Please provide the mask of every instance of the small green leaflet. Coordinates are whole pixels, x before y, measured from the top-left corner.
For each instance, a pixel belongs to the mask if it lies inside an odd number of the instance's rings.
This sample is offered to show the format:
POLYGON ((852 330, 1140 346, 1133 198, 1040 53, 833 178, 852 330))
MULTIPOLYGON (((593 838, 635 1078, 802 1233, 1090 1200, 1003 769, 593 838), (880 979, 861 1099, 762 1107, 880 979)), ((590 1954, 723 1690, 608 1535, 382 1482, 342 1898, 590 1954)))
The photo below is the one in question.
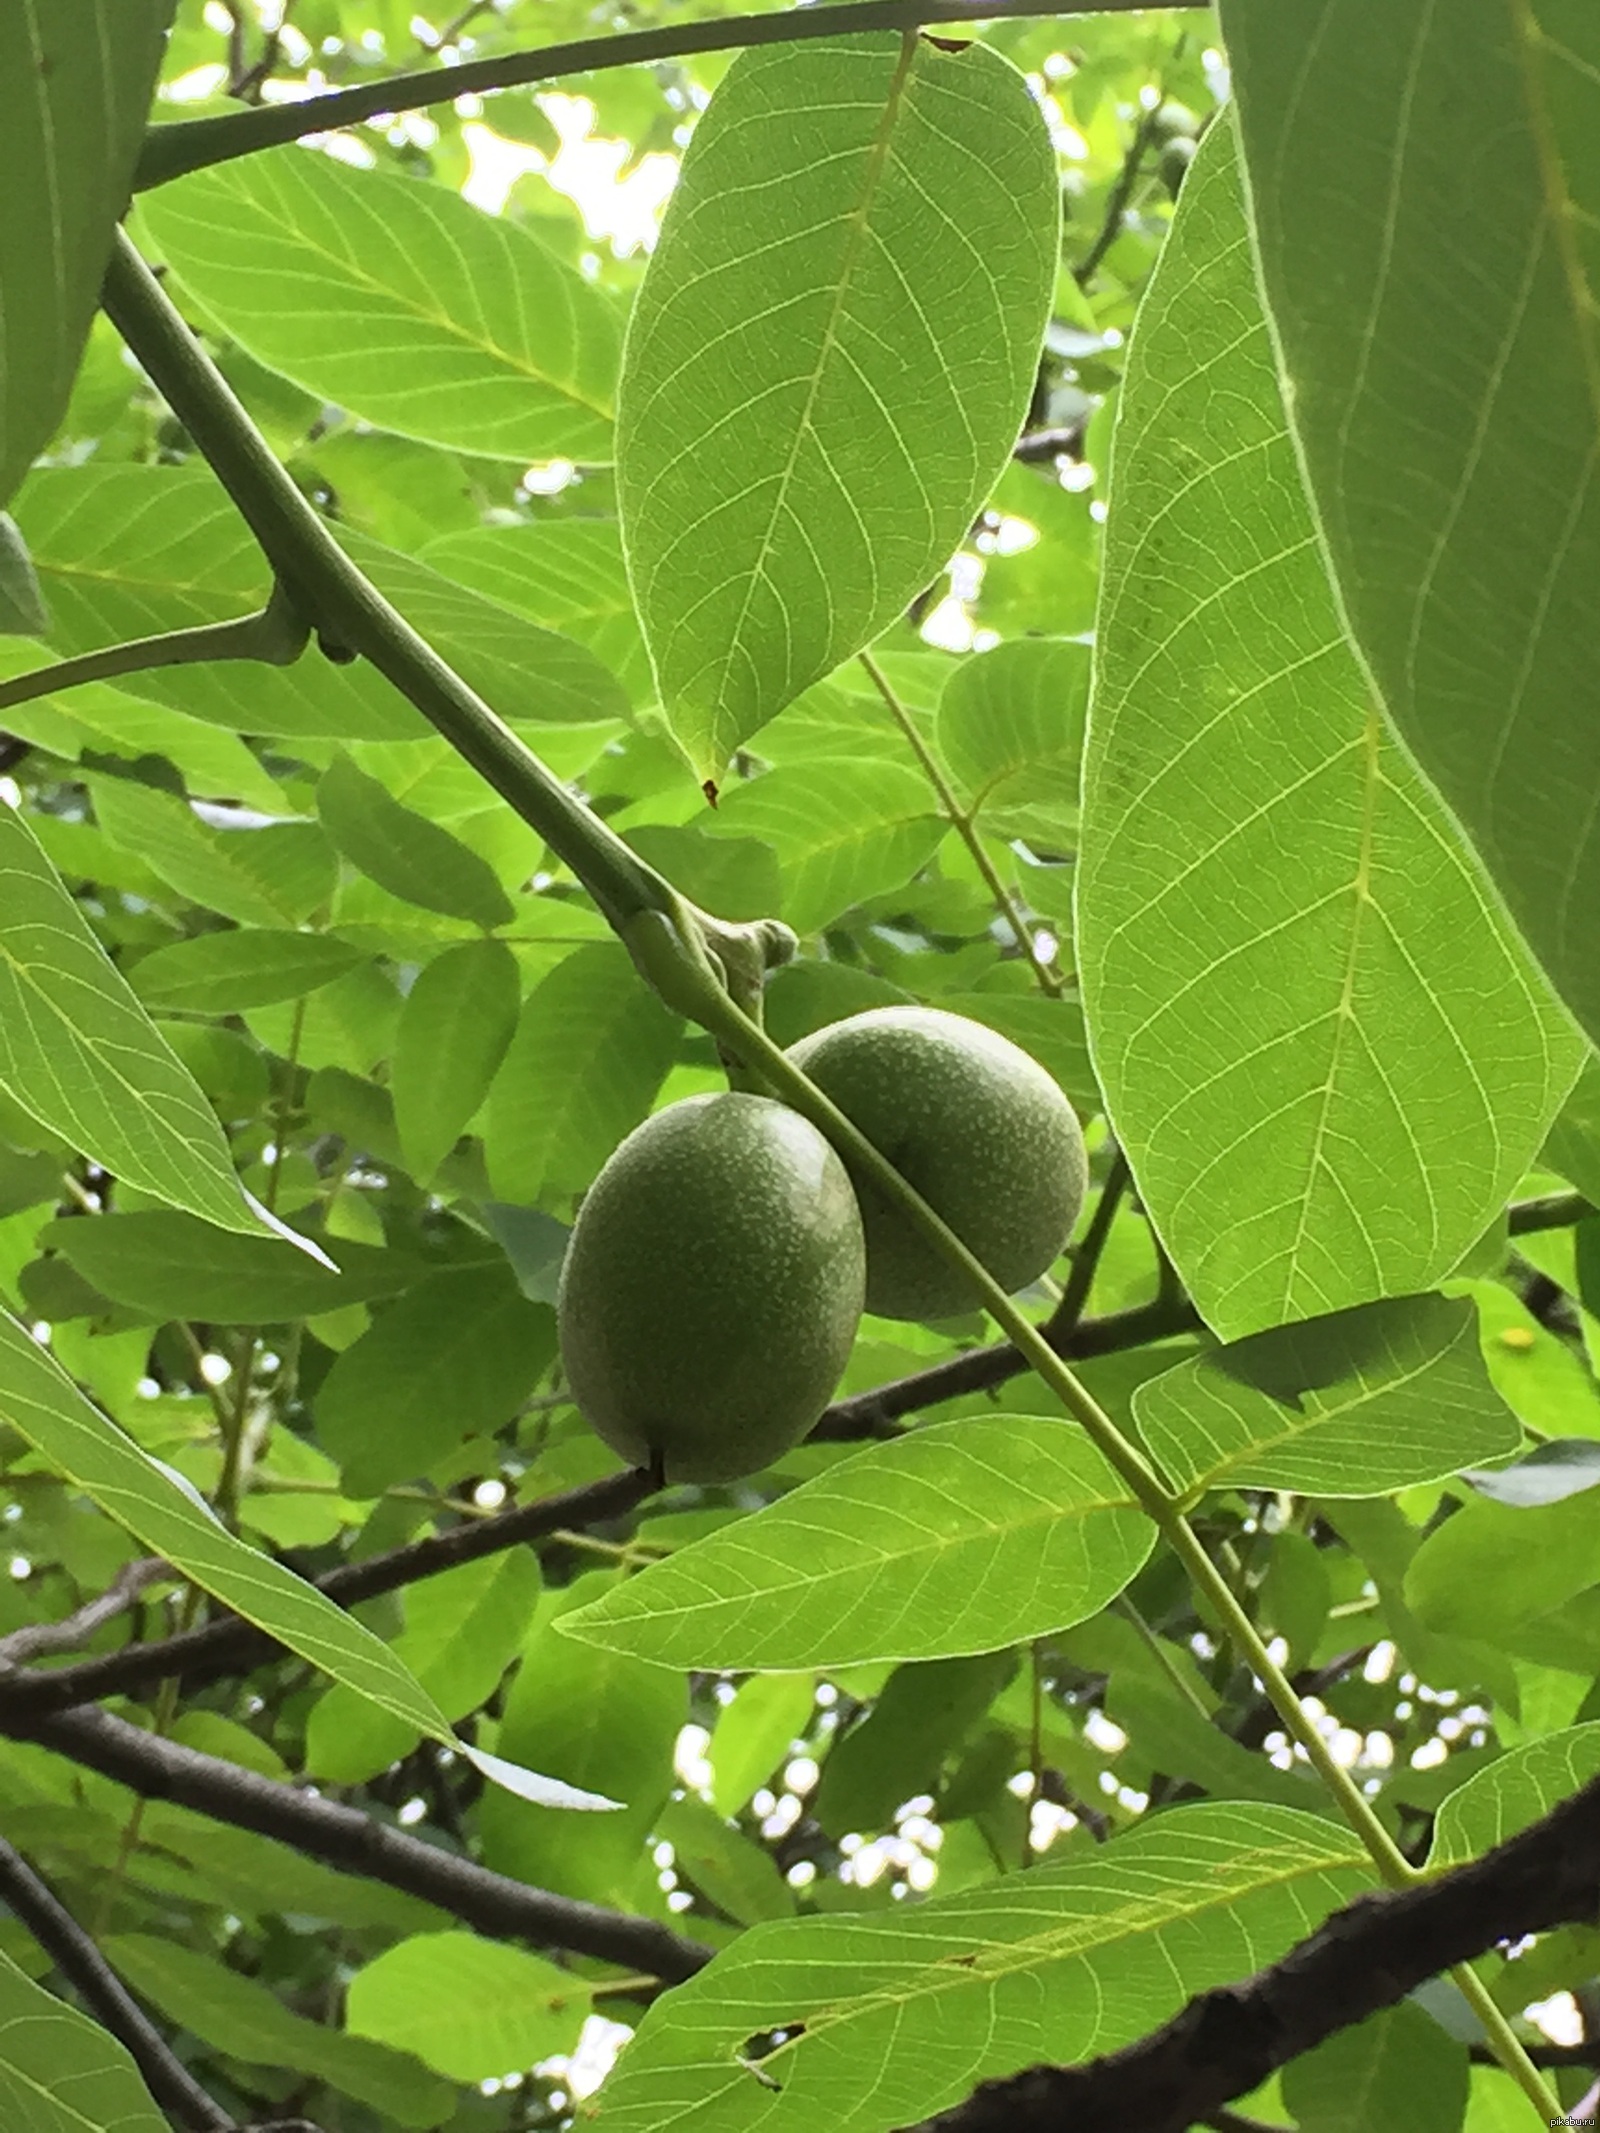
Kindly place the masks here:
POLYGON ((103 1943, 106 1957, 133 1988, 173 2025, 193 2034, 208 2048, 249 2065, 278 2069, 291 2067, 365 2104, 390 2124, 418 2128, 437 2127, 450 2115, 455 2099, 444 2083, 432 2078, 400 2044, 388 2049, 292 2011, 266 1983, 246 1975, 207 1954, 155 1934, 132 1932, 110 1934, 103 1943))
POLYGON ((457 1738, 437 1706, 388 1645, 304 1580, 230 1534, 183 1483, 140 1451, 130 1438, 87 1400, 48 1353, 8 1314, 0 1313, 0 1413, 61 1473, 144 1544, 209 1593, 316 1667, 412 1727, 467 1757, 506 1788, 547 1805, 594 1807, 611 1804, 490 1757, 457 1738))
POLYGON ((366 959, 364 951, 328 935, 250 927, 207 933, 160 948, 140 960, 131 973, 134 991, 150 1006, 209 1014, 236 1014, 245 1009, 300 998, 350 971, 366 959))
POLYGON ((48 629, 48 617, 35 570, 19 528, 9 513, 0 512, 0 635, 42 636, 48 629))
POLYGON ((485 859, 442 827, 394 800, 384 786, 340 754, 322 775, 316 791, 320 821, 340 852, 372 880, 401 900, 491 929, 508 922, 515 915, 512 904, 485 859))
POLYGON ((1117 504, 1110 517, 1085 765, 1076 934, 1097 1077, 1150 1216, 1203 1315, 1224 1339, 1439 1282, 1496 1217, 1531 1161, 1582 1060, 1575 1030, 1486 890, 1438 800, 1385 733, 1339 616, 1303 490, 1255 281, 1230 125, 1213 125, 1185 179, 1173 227, 1140 312, 1114 434, 1117 504))
POLYGON ((1476 1311, 1469 1299, 1427 1295, 1391 1299, 1276 1328, 1192 1358, 1136 1389, 1132 1411, 1144 1442, 1173 1485, 1191 1499, 1218 1486, 1275 1488, 1330 1497, 1385 1495, 1515 1451, 1520 1435, 1515 1419, 1489 1382, 1480 1346, 1476 1311))
POLYGON ((346 2030, 410 2052, 456 2082, 476 2082, 524 2069, 540 2060, 570 2051, 590 2008, 585 1980, 543 1957, 465 1931, 417 1934, 386 1949, 351 1978, 346 1999, 346 2030))
POLYGON ((529 995, 490 1092, 484 1151, 496 1198, 526 1205, 564 1203, 588 1185, 620 1139, 642 1121, 677 1052, 682 1025, 643 981, 625 950, 612 942, 594 942, 567 955, 529 995))
POLYGON ((1462 2133, 1472 2079, 1467 2046, 1409 1998, 1329 2037, 1321 2045, 1285 2066, 1280 2082, 1284 2108, 1292 2113, 1298 2133, 1462 2133))
POLYGON ((746 1930, 710 1966, 652 2006, 604 2090, 594 2117, 595 2133, 871 2133, 913 2125, 964 2098, 977 2083, 1041 2062, 1075 2064, 1135 2040, 1205 1989, 1237 1980, 1277 1958, 1370 1882, 1370 1868, 1354 1837, 1323 1819, 1294 1809, 1254 1803, 1179 1806, 1059 1865, 1048 1861, 958 1894, 851 1916, 778 1921, 746 1930), (796 2032, 753 2067, 743 2052, 749 2038, 777 2028, 796 2032))
POLYGON ((1223 11, 1263 283, 1320 531, 1353 635, 1403 743, 1444 797, 1556 986, 1593 1037, 1600 1037, 1600 962, 1593 950, 1593 915, 1600 902, 1600 723, 1592 715, 1595 585, 1600 579, 1600 256, 1600 9, 1571 0, 1394 0, 1377 16, 1347 0, 1320 0, 1289 10, 1272 0, 1226 0, 1223 11))
POLYGON ((950 48, 913 36, 862 35, 746 51, 734 60, 692 137, 628 331, 618 396, 619 499, 630 580, 667 714, 702 779, 720 784, 729 754, 794 697, 880 633, 945 564, 1004 468, 1025 410, 1056 273, 1059 219, 1056 161, 1042 115, 1019 72, 982 43, 950 48))
POLYGON ((857 1453, 764 1509, 675 1553, 559 1622, 563 1633, 665 1665, 725 1670, 800 1669, 886 1659, 930 1658, 993 1650, 1057 1630, 1097 1613, 1129 1582, 1150 1553, 1155 1531, 1106 1462, 1075 1426, 1052 1417, 997 1414, 927 1427, 857 1453))
POLYGON ((416 978, 401 1015, 390 1071, 397 1129, 412 1177, 425 1184, 469 1123, 487 1093, 516 1028, 520 1007, 520 972, 512 951, 500 941, 465 941, 434 958, 416 978))
POLYGON ((127 1182, 225 1229, 253 1234, 272 1227, 242 1192, 213 1109, 107 957, 20 814, 0 805, 0 1087, 31 1116, 127 1182))
POLYGON ((1530 1741, 1502 1755, 1447 1796, 1437 1815, 1428 1863, 1432 1870, 1461 1864, 1510 1839, 1600 1774, 1600 1724, 1588 1723, 1530 1741))
POLYGON ((0 1953, 0 2118, 9 2133, 171 2133, 167 2120, 152 2101, 127 2050, 100 2026, 29 1979, 10 1957, 0 1953))
POLYGON ((936 726, 937 748, 969 807, 989 829, 1026 838, 1043 851, 1066 852, 1076 846, 1080 773, 1089 682, 1090 645, 1065 638, 1027 637, 1010 640, 960 662, 940 696, 936 726))
POLYGON ((138 220, 206 311, 261 362, 382 429, 470 452, 519 460, 610 458, 611 409, 622 317, 615 303, 510 218, 487 215, 442 186, 366 170, 291 145, 192 174, 141 200, 138 220))
POLYGON ((67 10, 46 0, 17 0, 0 13, 0 231, 0 506, 7 502, 36 454, 46 446, 64 412, 94 314, 118 219, 123 213, 173 10, 173 0, 91 0, 67 10))

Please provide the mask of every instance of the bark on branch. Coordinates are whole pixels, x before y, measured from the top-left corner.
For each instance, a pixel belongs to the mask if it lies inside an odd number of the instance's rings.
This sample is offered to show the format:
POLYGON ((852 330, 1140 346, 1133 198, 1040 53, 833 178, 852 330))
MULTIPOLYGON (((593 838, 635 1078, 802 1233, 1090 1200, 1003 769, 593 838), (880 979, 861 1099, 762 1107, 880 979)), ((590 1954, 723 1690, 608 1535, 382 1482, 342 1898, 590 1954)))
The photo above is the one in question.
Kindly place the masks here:
POLYGON ((683 1981, 710 1960, 712 1951, 658 1923, 537 1889, 406 1834, 362 1812, 152 1734, 94 1708, 35 1718, 0 1714, 0 1733, 45 1746, 130 1788, 142 1797, 171 1801, 209 1817, 283 1842, 337 1869, 377 1880, 439 1906, 487 1936, 528 1940, 590 1956, 671 1982, 683 1981))
POLYGON ((1042 2066, 980 2086, 965 2102, 924 2123, 917 2133, 1185 2133, 1336 2032, 1400 2001, 1418 1985, 1505 1942, 1562 1925, 1600 1920, 1600 1779, 1596 1779, 1541 1820, 1481 1858, 1411 1889, 1365 1895, 1335 1914, 1284 1958, 1243 1982, 1200 1994, 1163 2028, 1115 2053, 1075 2067, 1042 2066))

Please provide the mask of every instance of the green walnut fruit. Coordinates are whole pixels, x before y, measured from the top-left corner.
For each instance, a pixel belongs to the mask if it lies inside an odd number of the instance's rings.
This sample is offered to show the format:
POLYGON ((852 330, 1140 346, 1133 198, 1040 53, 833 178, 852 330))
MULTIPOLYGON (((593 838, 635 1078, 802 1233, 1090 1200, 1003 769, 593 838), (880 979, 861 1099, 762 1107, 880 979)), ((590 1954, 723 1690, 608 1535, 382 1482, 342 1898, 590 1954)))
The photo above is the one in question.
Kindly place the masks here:
MULTIPOLYGON (((1083 1204, 1088 1166, 1079 1120, 1064 1093, 1038 1063, 1000 1034, 965 1018, 938 1010, 893 1006, 867 1011, 820 1029, 791 1046, 788 1054, 917 1189, 1008 1293, 1024 1287, 1048 1268, 1065 1244, 1083 1204)), ((978 1306, 979 1293, 870 1181, 855 1175, 867 1243, 866 1309, 893 1319, 952 1317, 978 1306)))
POLYGON ((721 1483, 755 1473, 789 1450, 817 1422, 848 1360, 864 1302, 864 1240, 857 1203, 846 1172, 828 1142, 799 1114, 766 1097, 730 1091, 687 1098, 655 1114, 618 1145, 583 1202, 562 1269, 557 1310, 563 1363, 577 1404, 601 1437, 633 1465, 648 1466, 659 1458, 668 1481, 721 1483))

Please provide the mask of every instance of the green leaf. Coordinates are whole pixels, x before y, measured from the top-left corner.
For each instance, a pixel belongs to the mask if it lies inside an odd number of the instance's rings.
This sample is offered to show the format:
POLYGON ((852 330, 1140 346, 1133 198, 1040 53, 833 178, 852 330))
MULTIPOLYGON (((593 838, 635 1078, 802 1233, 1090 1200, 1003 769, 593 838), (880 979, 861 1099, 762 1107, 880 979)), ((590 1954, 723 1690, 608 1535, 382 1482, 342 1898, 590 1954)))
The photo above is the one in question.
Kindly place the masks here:
POLYGON ((1399 736, 1456 816, 1557 987, 1592 1035, 1600 1034, 1600 978, 1588 922, 1600 894, 1600 726, 1575 708, 1587 701, 1593 653, 1593 589, 1600 571, 1595 448, 1600 439, 1600 355, 1596 342, 1600 22, 1589 9, 1474 1, 1439 12, 1424 0, 1399 0, 1375 42, 1362 10, 1321 0, 1290 23, 1271 0, 1236 0, 1224 9, 1265 290, 1289 387, 1295 430, 1345 614, 1399 736))
POLYGON ((1421 1542, 1405 1576, 1405 1599, 1425 1627, 1448 1635, 1505 1644, 1527 1623, 1559 1607, 1600 1581, 1595 1545, 1596 1522, 1600 1515, 1600 1490, 1590 1489, 1545 1506, 1515 1508, 1475 1494, 1421 1542))
MULTIPOLYGON (((239 617, 262 607, 270 586, 270 568, 227 493, 204 466, 163 467, 108 464, 34 471, 15 509, 36 565, 51 617, 49 646, 64 657, 125 640, 239 617)), ((368 663, 334 664, 313 646, 287 669, 250 662, 213 662, 130 674, 120 678, 118 689, 238 733, 387 740, 417 739, 429 730, 418 713, 368 663)))
POLYGON ((33 1982, 8 1956, 0 1952, 0 2111, 13 2133, 169 2133, 168 2123, 151 2099, 127 2049, 94 2022, 33 1982))
POLYGON ((935 1792, 943 1759, 965 1738, 1015 1671, 1015 1654, 1005 1650, 960 1658, 928 1660, 896 1668, 862 1720, 829 1747, 820 1782, 810 1806, 823 1831, 834 1837, 889 1829, 896 1809, 916 1794, 935 1792))
MULTIPOLYGON (((458 1566, 406 1588, 404 1628, 391 1647, 450 1721, 455 1722, 487 1701, 521 1644, 541 1588, 539 1565, 531 1550, 521 1549, 458 1566)), ((307 1720, 305 1765, 309 1772, 338 1784, 360 1784, 396 1763, 416 1745, 417 1732, 337 1684, 318 1699, 307 1720)))
POLYGON ((1173 232, 1144 303, 1120 404, 1116 449, 1118 504, 1111 517, 1085 777, 1077 936, 1097 1074, 1146 1207, 1203 1314, 1223 1337, 1434 1284, 1488 1226, 1528 1165, 1580 1062, 1569 1025, 1484 890, 1438 803, 1381 729, 1362 670, 1345 639, 1300 483, 1255 287, 1229 127, 1215 125, 1185 179, 1173 232))
POLYGON ((725 1914, 742 1925, 794 1915, 795 1896, 783 1878, 773 1854, 741 1832, 696 1795, 687 1794, 670 1799, 655 1817, 655 1832, 673 1847, 673 1871, 725 1914))
POLYGON ((432 645, 512 725, 587 724, 625 717, 629 698, 614 674, 582 644, 530 621, 511 605, 486 596, 484 588, 461 584, 424 563, 342 527, 338 537, 351 558, 432 645))
POLYGON ((340 1264, 336 1272, 277 1236, 235 1236, 177 1211, 143 1210, 124 1214, 66 1217, 46 1224, 39 1234, 40 1246, 60 1252, 97 1291, 158 1320, 187 1319, 227 1325, 269 1325, 395 1294, 418 1280, 422 1269, 413 1257, 342 1240, 329 1240, 340 1264))
POLYGON ((985 827, 1028 838, 1045 850, 1071 850, 1076 844, 1080 771, 1089 683, 1090 646, 1070 639, 1019 638, 968 658, 956 667, 940 698, 936 728, 937 747, 971 811, 983 817, 985 827))
POLYGON ((337 1358, 314 1397, 319 1441, 341 1465, 346 1493, 360 1499, 423 1473, 470 1434, 491 1432, 510 1419, 554 1357, 555 1339, 552 1311, 523 1297, 509 1268, 502 1264, 438 1272, 377 1317, 368 1331, 337 1358))
POLYGON ((469 941, 447 950, 424 968, 414 983, 400 1018, 391 1073, 396 1121, 409 1170, 420 1183, 428 1181, 482 1104, 514 1033, 520 1008, 520 974, 513 952, 500 941, 469 941))
POLYGON ((90 781, 97 819, 111 844, 144 860, 180 896, 247 925, 279 928, 303 915, 277 888, 261 863, 273 856, 263 841, 275 829, 316 830, 308 824, 218 830, 202 820, 179 794, 121 777, 99 777, 90 781))
POLYGON ((1459 2133, 1469 2097, 1470 2069, 1467 2048, 1413 2001, 1404 2001, 1356 2025, 1335 2032, 1321 2045, 1284 2068, 1281 2093, 1300 2133, 1459 2133))
POLYGON ((643 1119, 675 1055, 682 1026, 643 982, 623 948, 596 942, 570 953, 531 993, 490 1093, 484 1152, 496 1197, 527 1204, 566 1200, 587 1186, 620 1139, 643 1119))
POLYGON ((66 408, 95 312, 118 221, 124 209, 173 10, 172 0, 96 0, 92 8, 67 12, 26 0, 0 20, 0 194, 7 206, 0 228, 0 506, 8 501, 34 457, 48 443, 66 408))
POLYGON ((49 1355, 8 1315, 0 1314, 0 1413, 43 1457, 149 1548, 248 1621, 266 1630, 300 1657, 429 1736, 457 1746, 442 1713, 386 1644, 300 1577, 235 1538, 167 1471, 147 1458, 127 1436, 88 1402, 49 1355))
POLYGON ((770 1506, 653 1565, 560 1625, 569 1636, 664 1664, 716 1669, 794 1669, 984 1653, 1046 1634, 1096 1613, 1127 1584, 1151 1551, 1153 1529, 1108 1465, 1075 1427, 1044 1416, 998 1415, 935 1425, 852 1455, 770 1506))
POLYGON ((486 861, 437 824, 396 802, 383 785, 340 755, 324 773, 317 786, 318 812, 337 849, 353 864, 391 894, 424 908, 489 928, 505 924, 515 915, 512 904, 486 861))
POLYGON ((653 680, 635 614, 615 520, 567 517, 517 525, 484 525, 431 540, 419 558, 434 570, 473 588, 477 593, 587 646, 623 684, 631 701, 639 703, 653 695, 653 680))
POLYGON ((719 1715, 708 1750, 713 1770, 712 1802, 719 1815, 736 1816, 791 1752, 791 1746, 807 1729, 815 1702, 815 1682, 809 1674, 755 1674, 745 1681, 719 1715))
POLYGON ((140 224, 209 314, 260 361, 381 429, 483 455, 525 461, 564 456, 593 461, 611 457, 611 409, 622 317, 614 301, 508 217, 488 216, 443 187, 369 171, 289 146, 192 174, 141 200, 140 224))
POLYGON ((114 1933, 103 1941, 105 1956, 132 1987, 170 2022, 193 2034, 209 2049, 258 2068, 287 2068, 327 2083, 401 2126, 423 2128, 438 2126, 456 2101, 447 2084, 429 2076, 409 2053, 347 2034, 291 2012, 269 1986, 197 1951, 151 1933, 114 1933))
POLYGON ((1330 1497, 1383 1495, 1515 1451, 1521 1436, 1515 1420, 1488 1380, 1481 1352, 1476 1311, 1468 1299, 1429 1294, 1383 1301, 1264 1332, 1197 1356, 1138 1387, 1133 1404, 1134 1418, 1149 1449, 1178 1491, 1193 1498, 1214 1487, 1265 1487, 1330 1497))
POLYGON ((596 2133, 745 2133, 757 2109, 765 2133, 826 2125, 831 2133, 869 2133, 912 2124, 963 2099, 977 2083, 1041 2062, 1075 2064, 1135 2040, 1206 1988, 1233 1982, 1277 1958, 1365 1885, 1371 1873, 1354 1839, 1324 1820, 1295 1810, 1254 1804, 1179 1806, 1085 1854, 970 1890, 862 1917, 807 1918, 752 1927, 700 1974, 653 2006, 609 2081, 595 2117, 596 2133), (749 2039, 773 2028, 791 2033, 753 2069, 744 2053, 749 2039))
POLYGON ((1586 1784, 1600 1769, 1600 1724, 1590 1723, 1535 1739, 1501 1756, 1447 1796, 1437 1814, 1428 1862, 1430 1869, 1445 1869, 1465 1862, 1510 1839, 1586 1784))
POLYGON ((555 1622, 615 1579, 610 1571, 584 1575, 560 1591, 547 1594, 506 1699, 499 1744, 507 1754, 533 1758, 565 1782, 624 1803, 623 1812, 585 1817, 581 1824, 539 1812, 500 1792, 485 1798, 478 1818, 486 1864, 532 1884, 584 1900, 660 1915, 661 1893, 644 1843, 674 1783, 673 1751, 689 1710, 684 1676, 618 1653, 597 1653, 560 1635, 555 1622))
POLYGON ((327 935, 255 928, 206 933, 159 949, 142 959, 132 972, 133 988, 149 1006, 223 1015, 303 996, 354 968, 366 959, 362 950, 327 935))
POLYGON ((880 633, 948 560, 1006 463, 1030 393, 1056 269, 1059 185, 1048 131, 1022 77, 990 47, 873 35, 747 51, 734 60, 690 143, 629 328, 619 392, 619 497, 631 582, 666 709, 702 778, 719 781, 732 751, 794 697, 880 633))
POLYGON ((930 860, 949 829, 929 786, 916 771, 891 763, 823 759, 781 767, 727 789, 710 828, 721 834, 765 841, 777 852, 783 889, 782 914, 799 933, 815 933, 861 902, 902 886, 930 860))
POLYGON ((0 805, 0 1077, 0 1088, 29 1115, 129 1183, 227 1230, 255 1233, 267 1227, 266 1219, 246 1201, 212 1108, 109 960, 18 812, 0 805))
POLYGON ((584 1980, 545 1958, 463 1931, 412 1935, 358 1970, 347 1988, 345 2021, 348 2032, 409 2052, 454 2082, 475 2082, 522 2072, 541 2060, 570 2052, 590 2006, 584 1980))
MULTIPOLYGON (((9 513, 0 512, 0 635, 42 636, 49 627, 48 617, 34 567, 20 530, 9 513)), ((4 306, 0 305, 0 321, 4 306)))

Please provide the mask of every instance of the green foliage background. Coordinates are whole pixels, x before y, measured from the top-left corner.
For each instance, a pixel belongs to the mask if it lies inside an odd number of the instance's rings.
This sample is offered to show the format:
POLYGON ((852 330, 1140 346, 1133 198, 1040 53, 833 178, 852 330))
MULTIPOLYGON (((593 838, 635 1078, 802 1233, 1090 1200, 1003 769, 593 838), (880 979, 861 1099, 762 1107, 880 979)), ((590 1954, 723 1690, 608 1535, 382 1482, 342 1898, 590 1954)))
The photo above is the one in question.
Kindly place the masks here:
MULTIPOLYGON (((279 1641, 250 1671, 118 1697, 114 1714, 235 1769, 294 1779, 518 1881, 686 1933, 716 1959, 659 1995, 623 1962, 469 1932, 442 1907, 115 1783, 30 1740, 0 1677, 0 1818, 238 2122, 304 2114, 327 2132, 719 2129, 885 2133, 955 2104, 981 2079, 1110 2050, 1288 1948, 1377 1875, 1236 1632, 1254 1626, 1355 1794, 1413 1867, 1475 1857, 1600 1769, 1600 998, 1593 924, 1600 738, 1593 714, 1600 32, 1577 7, 1342 0, 992 21, 974 52, 877 31, 673 59, 450 101, 217 163, 137 194, 127 229, 268 444, 358 568, 609 830, 717 921, 785 920, 800 949, 764 986, 777 1043, 880 1002, 929 1002, 1003 1031, 1050 1068, 1085 1117, 1095 1185, 1072 1248, 1020 1304, 1079 1345, 1081 1379, 1187 1514, 1235 1612, 1196 1592, 1142 1493, 1041 1378, 976 1360, 994 1325, 865 1320, 834 1409, 808 1443, 737 1487, 669 1490, 341 1609, 310 1579, 620 1471, 562 1391, 552 1303, 574 1209, 616 1142, 660 1104, 726 1084, 714 1039, 650 989, 572 868, 372 664, 316 639, 298 658, 143 666, 15 700, 38 667, 260 610, 273 572, 196 445, 92 303, 148 119, 160 130, 542 42, 677 24, 675 7, 485 0, 437 22, 394 0, 199 5, 148 0, 38 1, 1 25, 0 592, 0 1510, 0 1658, 124 1586, 62 1649, 106 1655, 231 1608, 279 1641), (590 231, 605 186, 563 192, 579 96, 625 178, 685 162, 655 266, 590 231), (99 25, 64 73, 36 63, 81 12, 99 25), (499 146, 524 152, 496 213, 474 204, 499 146)), ((1540 2123, 1530 2098, 1467 2046, 1558 1994, 1600 2035, 1600 1937, 1572 1927, 1458 1977, 1326 2044, 1242 2106, 1257 2125, 1482 2133, 1540 2123)), ((29 2133, 160 2124, 131 2069, 11 1915, 0 1916, 0 2099, 29 2133)))

